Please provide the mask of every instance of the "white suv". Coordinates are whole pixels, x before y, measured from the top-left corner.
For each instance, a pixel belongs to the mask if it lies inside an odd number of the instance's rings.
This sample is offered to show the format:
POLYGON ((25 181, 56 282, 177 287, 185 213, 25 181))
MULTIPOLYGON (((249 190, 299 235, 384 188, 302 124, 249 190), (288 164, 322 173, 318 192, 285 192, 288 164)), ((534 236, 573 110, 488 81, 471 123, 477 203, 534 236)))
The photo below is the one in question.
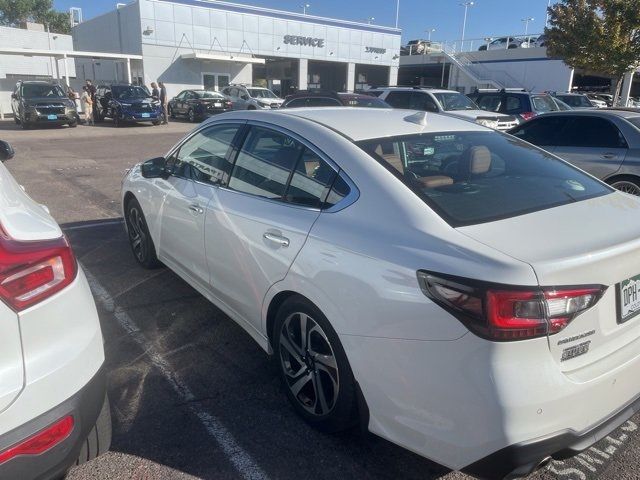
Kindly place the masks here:
POLYGON ((222 93, 232 101, 234 110, 249 110, 272 109, 279 108, 285 100, 278 97, 270 90, 266 88, 233 84, 223 88, 222 93))
MULTIPOLYGON (((0 478, 25 480, 61 478, 72 465, 85 462, 108 450, 111 438, 111 423, 107 398, 102 335, 95 305, 86 278, 60 228, 43 207, 32 200, 15 181, 4 165, 0 164, 0 337, 2 345, 0 349, 0 478)), ((14 155, 7 142, 0 142, 0 160, 4 161, 14 155)))
POLYGON ((480 109, 475 103, 466 96, 459 92, 451 90, 422 87, 388 87, 372 89, 367 92, 376 95, 394 108, 410 109, 438 113, 445 113, 465 120, 469 120, 490 128, 505 131, 518 125, 518 120, 513 116, 496 113, 489 113, 480 109))

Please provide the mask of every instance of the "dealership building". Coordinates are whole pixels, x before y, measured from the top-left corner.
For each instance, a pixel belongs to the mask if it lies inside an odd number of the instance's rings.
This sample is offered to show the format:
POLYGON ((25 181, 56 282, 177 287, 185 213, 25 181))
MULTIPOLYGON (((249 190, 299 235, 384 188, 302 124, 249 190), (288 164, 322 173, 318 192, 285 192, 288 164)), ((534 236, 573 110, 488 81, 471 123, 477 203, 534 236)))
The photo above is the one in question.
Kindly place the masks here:
POLYGON ((102 59, 76 59, 76 71, 79 80, 92 79, 98 82, 128 81, 148 85, 153 81, 164 81, 170 96, 186 88, 218 90, 231 83, 267 86, 282 96, 298 90, 313 88, 342 91, 358 90, 373 85, 395 85, 397 81, 401 41, 401 30, 393 28, 224 2, 201 0, 135 0, 112 11, 79 24, 72 29, 73 45, 76 50, 114 53, 142 56, 127 63, 102 59))

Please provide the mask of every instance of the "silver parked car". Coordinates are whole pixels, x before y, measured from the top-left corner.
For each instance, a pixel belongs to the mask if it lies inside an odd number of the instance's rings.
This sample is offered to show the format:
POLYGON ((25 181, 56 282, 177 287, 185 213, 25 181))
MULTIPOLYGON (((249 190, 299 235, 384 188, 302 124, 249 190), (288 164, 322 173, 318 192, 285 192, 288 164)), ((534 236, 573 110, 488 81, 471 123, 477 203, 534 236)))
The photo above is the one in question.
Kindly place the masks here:
POLYGON ((640 195, 640 111, 630 109, 595 109, 593 110, 577 110, 561 112, 551 112, 531 120, 513 129, 509 133, 532 144, 537 145, 605 181, 615 188, 636 195, 640 195))

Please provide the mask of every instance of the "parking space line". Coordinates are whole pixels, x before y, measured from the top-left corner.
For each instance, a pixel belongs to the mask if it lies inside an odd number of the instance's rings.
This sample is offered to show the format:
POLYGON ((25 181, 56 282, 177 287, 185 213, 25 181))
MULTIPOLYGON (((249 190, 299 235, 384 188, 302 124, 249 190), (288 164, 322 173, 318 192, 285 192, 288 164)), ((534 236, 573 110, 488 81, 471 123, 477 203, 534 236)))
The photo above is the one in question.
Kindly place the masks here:
POLYGON ((200 421, 209 435, 215 440, 243 479, 248 480, 268 480, 268 476, 235 439, 232 434, 218 419, 199 407, 195 396, 190 389, 173 371, 170 365, 139 328, 126 311, 117 305, 113 298, 94 276, 88 270, 83 268, 97 302, 107 311, 113 314, 120 325, 148 356, 154 366, 159 370, 182 401, 200 421))
POLYGON ((62 229, 65 231, 79 230, 91 228, 104 226, 119 225, 123 223, 124 219, 118 219, 118 220, 99 222, 77 225, 66 227, 63 224, 62 229))

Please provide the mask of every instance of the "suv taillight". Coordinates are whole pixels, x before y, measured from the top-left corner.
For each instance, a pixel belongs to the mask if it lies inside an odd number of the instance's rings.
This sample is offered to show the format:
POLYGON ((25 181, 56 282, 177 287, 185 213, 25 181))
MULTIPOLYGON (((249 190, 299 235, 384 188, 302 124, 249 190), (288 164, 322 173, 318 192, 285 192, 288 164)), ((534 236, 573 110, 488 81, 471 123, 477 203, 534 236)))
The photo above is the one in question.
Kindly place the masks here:
POLYGON ((423 271, 418 271, 418 280, 421 288, 425 295, 454 315, 472 331, 481 337, 496 341, 510 341, 527 339, 550 335, 560 332, 577 316, 597 303, 607 288, 598 284, 580 287, 541 287, 511 287, 455 277, 443 276, 423 271))
POLYGON ((65 237, 50 240, 34 241, 18 241, 9 237, 0 226, 0 299, 15 311, 20 311, 40 302, 63 289, 73 281, 77 274, 77 265, 75 257, 65 237))
POLYGON ((531 119, 537 115, 535 112, 523 112, 519 114, 521 118, 525 121, 527 121, 531 119))

